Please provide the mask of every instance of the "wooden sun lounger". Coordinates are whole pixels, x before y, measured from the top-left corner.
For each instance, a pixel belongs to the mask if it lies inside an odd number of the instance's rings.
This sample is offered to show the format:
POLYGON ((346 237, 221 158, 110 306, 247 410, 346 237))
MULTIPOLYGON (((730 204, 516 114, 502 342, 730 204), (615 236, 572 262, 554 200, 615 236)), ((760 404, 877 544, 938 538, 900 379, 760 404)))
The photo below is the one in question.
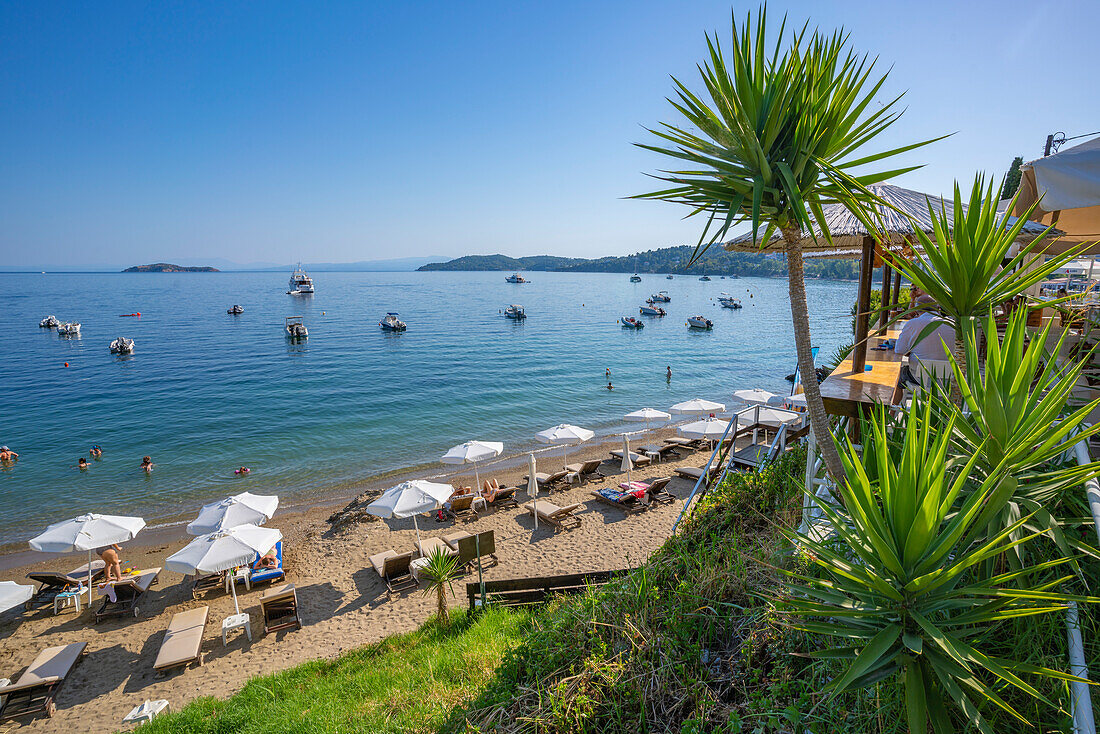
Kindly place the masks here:
POLYGON ((220 590, 225 590, 226 586, 225 582, 226 572, 220 572, 196 577, 191 584, 191 590, 192 598, 197 600, 202 596, 210 592, 220 590))
POLYGON ((303 625, 299 613, 295 587, 292 582, 276 587, 269 588, 260 598, 261 615, 264 623, 264 634, 291 628, 301 629, 303 625))
POLYGON ((649 496, 650 501, 664 504, 668 504, 674 502, 676 497, 667 491, 667 486, 671 481, 671 477, 661 477, 653 480, 646 485, 646 491, 649 496))
POLYGON ((0 689, 0 721, 41 713, 52 717, 56 710, 55 695, 85 651, 85 642, 47 648, 38 655, 15 683, 0 689))
POLYGON ((663 443, 667 445, 693 450, 698 447, 703 443, 706 443, 698 439, 690 439, 678 436, 663 439, 663 443))
POLYGON ((488 530, 475 535, 467 533, 461 535, 455 534, 444 538, 452 548, 456 550, 458 557, 457 563, 459 567, 466 568, 476 562, 479 557, 491 557, 495 565, 500 563, 495 551, 495 538, 494 531, 488 530))
POLYGON ((526 503, 523 507, 533 516, 537 513, 538 520, 552 525, 560 529, 566 529, 570 527, 579 527, 582 519, 572 514, 583 507, 582 503, 577 503, 564 507, 560 507, 544 500, 539 500, 526 503))
POLYGON ((683 447, 672 444, 664 444, 660 445, 654 444, 650 444, 639 447, 639 451, 652 458, 656 456, 658 461, 662 461, 666 459, 668 454, 675 454, 678 456, 683 447))
MULTIPOLYGON (((649 465, 652 461, 650 457, 631 451, 631 461, 634 466, 641 467, 649 465)), ((623 457, 623 452, 620 448, 610 451, 611 458, 621 461, 623 457)))
POLYGON ((147 590, 157 582, 161 567, 143 570, 138 574, 127 578, 120 582, 112 582, 117 601, 112 602, 108 596, 104 596, 102 604, 95 614, 95 624, 105 618, 130 614, 137 618, 139 613, 138 602, 147 590))
POLYGON ((568 464, 565 468, 567 472, 576 473, 580 479, 582 484, 586 482, 593 476, 603 477, 600 467, 602 463, 602 459, 596 459, 580 463, 568 464))
MULTIPOLYGON (((535 476, 536 481, 540 488, 550 491, 556 483, 563 482, 570 472, 565 469, 550 473, 537 472, 535 476)), ((523 482, 526 483, 529 481, 529 475, 524 475, 523 482)))
POLYGON ((416 548, 423 557, 429 557, 433 551, 437 549, 441 550, 445 555, 450 556, 456 555, 456 551, 449 546, 443 539, 432 537, 416 542, 416 548))
POLYGON ((400 555, 395 551, 391 549, 371 556, 369 560, 376 571, 386 584, 388 592, 392 593, 398 590, 418 587, 419 583, 411 571, 411 564, 415 554, 411 551, 400 555))
POLYGON ((483 495, 486 501, 487 506, 502 507, 514 506, 518 507, 518 502, 515 497, 518 487, 503 487, 492 491, 491 495, 492 499, 488 496, 483 495))
POLYGON ((463 520, 476 519, 478 516, 476 511, 472 505, 476 495, 471 494, 458 497, 451 500, 450 505, 446 510, 449 515, 455 519, 465 519, 463 520))
POLYGON ((202 642, 209 611, 208 605, 198 608, 176 613, 170 621, 153 666, 159 677, 164 675, 169 670, 195 663, 199 666, 203 666, 202 642))
POLYGON ((607 487, 599 490, 595 490, 589 493, 593 498, 601 502, 621 509, 628 514, 632 514, 645 511, 649 507, 632 494, 612 487, 607 487))
MULTIPOLYGON (((698 481, 703 475, 703 468, 699 467, 682 467, 674 470, 674 474, 680 477, 693 481, 698 481)), ((716 465, 710 467, 707 480, 708 482, 716 476, 722 470, 716 465)))
MULTIPOLYGON (((52 605, 56 596, 60 593, 78 588, 88 583, 89 564, 85 564, 64 574, 53 572, 34 572, 26 574, 27 578, 40 584, 33 597, 24 604, 28 610, 36 606, 52 605)), ((93 583, 102 577, 105 571, 105 563, 101 560, 96 560, 91 563, 93 583)))

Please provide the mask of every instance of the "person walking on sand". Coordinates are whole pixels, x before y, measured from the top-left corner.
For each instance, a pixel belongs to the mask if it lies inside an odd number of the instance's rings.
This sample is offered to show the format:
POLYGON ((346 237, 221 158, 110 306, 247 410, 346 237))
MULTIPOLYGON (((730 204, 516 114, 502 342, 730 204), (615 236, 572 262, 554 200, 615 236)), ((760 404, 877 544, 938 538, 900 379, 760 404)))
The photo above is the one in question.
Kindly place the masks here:
POLYGON ((147 473, 151 473, 153 469, 154 465, 151 460, 151 457, 147 455, 143 457, 141 465, 141 469, 147 473))
POLYGON ((105 568, 106 580, 108 583, 113 580, 122 581, 121 565, 118 553, 121 549, 118 543, 96 549, 96 551, 105 564, 105 568))

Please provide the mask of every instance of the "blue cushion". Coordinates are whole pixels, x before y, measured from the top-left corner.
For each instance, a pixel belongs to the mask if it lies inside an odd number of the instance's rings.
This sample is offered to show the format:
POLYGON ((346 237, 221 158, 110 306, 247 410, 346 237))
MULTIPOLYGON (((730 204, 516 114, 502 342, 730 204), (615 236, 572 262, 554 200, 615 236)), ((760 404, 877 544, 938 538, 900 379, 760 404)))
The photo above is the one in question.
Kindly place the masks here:
MULTIPOLYGON (((283 567, 282 542, 280 541, 275 545, 277 567, 272 569, 254 569, 251 574, 251 579, 252 583, 275 580, 283 578, 285 574, 283 567)), ((260 560, 261 556, 257 555, 253 562, 253 565, 260 560)))

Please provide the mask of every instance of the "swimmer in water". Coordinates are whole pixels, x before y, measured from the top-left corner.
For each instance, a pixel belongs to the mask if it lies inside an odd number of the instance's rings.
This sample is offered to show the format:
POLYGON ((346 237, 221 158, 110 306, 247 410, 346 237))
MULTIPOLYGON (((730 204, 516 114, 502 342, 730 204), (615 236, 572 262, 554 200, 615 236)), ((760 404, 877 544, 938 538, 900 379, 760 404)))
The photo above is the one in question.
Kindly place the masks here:
POLYGON ((151 460, 151 456, 144 456, 141 465, 141 469, 147 473, 151 473, 153 471, 154 465, 151 460))
POLYGON ((85 470, 89 467, 88 460, 84 457, 79 457, 78 462, 77 468, 81 470, 85 470))
POLYGON ((9 447, 5 445, 6 446, 0 446, 0 462, 9 463, 14 461, 19 458, 19 454, 9 449, 9 447))
POLYGON ((236 470, 235 471, 236 474, 244 475, 249 473, 250 469, 242 466, 236 470))
POLYGON ((93 445, 89 452, 92 457, 96 459, 100 459, 103 453, 101 449, 98 445, 93 445))
POLYGON ((606 388, 610 391, 614 389, 612 383, 609 381, 607 384, 606 388))
POLYGON ((670 366, 666 366, 666 380, 670 382, 672 375, 672 371, 670 366))

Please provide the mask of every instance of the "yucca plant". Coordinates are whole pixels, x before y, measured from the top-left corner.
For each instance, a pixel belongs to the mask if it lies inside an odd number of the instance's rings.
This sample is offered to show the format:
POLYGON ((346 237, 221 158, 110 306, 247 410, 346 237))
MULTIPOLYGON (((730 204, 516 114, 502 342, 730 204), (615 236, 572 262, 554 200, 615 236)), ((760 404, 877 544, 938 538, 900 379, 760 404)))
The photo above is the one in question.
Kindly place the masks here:
POLYGON ((441 625, 445 626, 449 625, 449 616, 447 607, 446 596, 447 590, 454 598, 453 580, 456 576, 457 564, 457 557, 446 554, 441 548, 434 548, 427 556, 428 563, 420 569, 419 574, 420 579, 425 581, 424 594, 436 594, 437 611, 436 615, 441 625))
POLYGON ((975 486, 967 487, 977 456, 960 465, 949 462, 954 418, 937 426, 930 402, 919 397, 895 441, 888 434, 888 417, 882 409, 865 426, 863 455, 847 440, 844 458, 847 479, 838 486, 844 508, 821 505, 835 536, 827 541, 791 534, 819 574, 785 571, 791 583, 777 605, 798 629, 844 640, 845 646, 811 653, 818 658, 850 661, 844 673, 832 680, 833 695, 895 676, 902 677, 908 727, 915 734, 953 731, 952 719, 961 718, 984 733, 993 731, 981 708, 992 704, 1024 723, 1026 719, 1004 699, 998 689, 1015 688, 1053 707, 1052 703, 1020 676, 1026 674, 1073 679, 1064 672, 991 656, 983 651, 991 626, 1004 619, 1062 611, 1071 599, 1095 602, 1053 590, 1073 576, 1059 577, 1055 572, 1065 559, 1048 561, 1024 570, 986 576, 981 572, 984 560, 1029 542, 1034 534, 1010 537, 1028 521, 1026 517, 990 536, 973 532, 985 508, 1003 502, 1003 489, 1015 481, 998 469, 975 486))
POLYGON ((672 186, 636 197, 669 201, 690 207, 689 216, 704 215, 706 220, 695 257, 726 235, 731 225, 751 221, 755 241, 766 243, 777 230, 782 233, 787 257, 789 290, 796 350, 812 426, 830 475, 840 477, 844 471, 830 432, 813 365, 803 270, 801 237, 816 230, 825 239, 831 237, 822 207, 841 202, 873 230, 870 205, 878 201, 867 187, 914 169, 883 170, 874 165, 932 141, 925 141, 887 150, 866 153, 867 145, 899 118, 898 97, 879 105, 877 97, 888 75, 875 76, 875 62, 854 52, 843 29, 828 35, 805 27, 787 38, 785 19, 772 45, 767 36, 766 12, 762 9, 739 26, 735 18, 728 57, 716 38, 707 37, 709 57, 699 68, 706 93, 699 95, 674 78, 678 99, 669 101, 688 124, 682 127, 666 123, 651 132, 670 145, 639 145, 682 163, 685 169, 659 172, 655 177, 672 186))

